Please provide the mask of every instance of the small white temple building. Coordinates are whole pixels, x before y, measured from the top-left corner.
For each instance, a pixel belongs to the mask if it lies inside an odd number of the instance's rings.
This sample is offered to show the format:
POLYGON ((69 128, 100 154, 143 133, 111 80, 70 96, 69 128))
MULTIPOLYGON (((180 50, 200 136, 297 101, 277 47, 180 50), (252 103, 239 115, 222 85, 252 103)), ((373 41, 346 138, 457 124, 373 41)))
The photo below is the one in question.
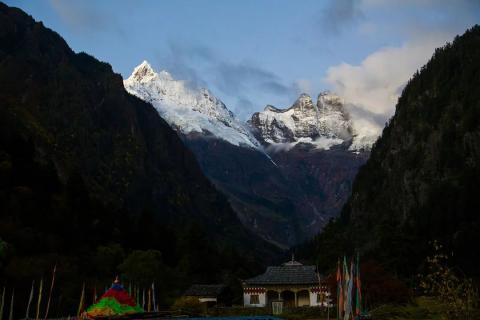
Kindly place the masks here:
POLYGON ((245 280, 243 284, 244 307, 271 307, 271 303, 275 301, 282 301, 285 307, 302 307, 309 306, 314 307, 327 306, 330 294, 326 286, 321 284, 320 280, 321 278, 317 272, 316 267, 304 265, 296 261, 292 256, 292 260, 279 266, 271 266, 267 268, 266 272, 253 278, 245 280))

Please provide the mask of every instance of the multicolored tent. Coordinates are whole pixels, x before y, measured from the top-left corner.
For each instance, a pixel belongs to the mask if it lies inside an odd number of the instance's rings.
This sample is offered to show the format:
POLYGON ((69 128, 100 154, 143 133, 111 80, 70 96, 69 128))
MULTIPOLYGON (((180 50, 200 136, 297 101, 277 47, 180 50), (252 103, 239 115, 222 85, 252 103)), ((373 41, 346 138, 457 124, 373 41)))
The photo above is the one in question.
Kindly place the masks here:
POLYGON ((143 313, 144 311, 130 295, 120 283, 118 279, 116 279, 109 290, 106 291, 95 304, 91 306, 85 311, 84 316, 89 319, 120 316, 139 313, 143 313))

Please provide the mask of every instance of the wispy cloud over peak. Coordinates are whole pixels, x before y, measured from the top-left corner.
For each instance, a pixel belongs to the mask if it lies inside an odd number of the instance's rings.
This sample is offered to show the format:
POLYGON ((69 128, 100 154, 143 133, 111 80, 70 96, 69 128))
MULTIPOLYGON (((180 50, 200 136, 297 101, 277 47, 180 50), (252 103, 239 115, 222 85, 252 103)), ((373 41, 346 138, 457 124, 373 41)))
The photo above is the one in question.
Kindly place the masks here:
POLYGON ((363 126, 356 131, 365 130, 378 136, 384 125, 385 121, 393 115, 396 103, 406 83, 419 68, 426 63, 436 48, 442 46, 446 43, 446 39, 434 37, 432 38, 405 44, 399 47, 388 47, 382 48, 367 56, 360 64, 356 65, 345 63, 330 67, 327 71, 325 82, 341 95, 350 106, 350 112, 357 125, 363 126))
POLYGON ((171 71, 175 78, 188 80, 191 86, 202 87, 207 87, 221 97, 229 107, 242 119, 247 119, 254 112, 264 106, 258 104, 259 97, 264 97, 265 102, 276 101, 275 96, 286 98, 282 100, 293 100, 298 90, 295 83, 288 83, 284 81, 275 73, 264 68, 254 61, 246 59, 235 61, 225 58, 214 52, 211 48, 201 45, 187 45, 174 41, 169 41, 167 54, 158 54, 159 67, 171 71))

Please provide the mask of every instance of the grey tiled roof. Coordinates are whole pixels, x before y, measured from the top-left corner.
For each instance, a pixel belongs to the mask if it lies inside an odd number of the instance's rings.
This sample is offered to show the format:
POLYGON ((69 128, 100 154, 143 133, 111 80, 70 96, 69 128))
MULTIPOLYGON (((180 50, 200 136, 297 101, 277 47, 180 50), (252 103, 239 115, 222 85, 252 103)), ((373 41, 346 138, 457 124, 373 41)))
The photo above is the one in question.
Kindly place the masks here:
POLYGON ((190 296, 215 297, 221 294, 225 287, 223 284, 206 285, 196 284, 190 287, 184 294, 186 296, 190 296))
POLYGON ((318 279, 315 266, 293 265, 284 265, 280 266, 272 266, 268 267, 265 273, 249 279, 245 280, 246 285, 262 285, 291 284, 318 284, 318 279))

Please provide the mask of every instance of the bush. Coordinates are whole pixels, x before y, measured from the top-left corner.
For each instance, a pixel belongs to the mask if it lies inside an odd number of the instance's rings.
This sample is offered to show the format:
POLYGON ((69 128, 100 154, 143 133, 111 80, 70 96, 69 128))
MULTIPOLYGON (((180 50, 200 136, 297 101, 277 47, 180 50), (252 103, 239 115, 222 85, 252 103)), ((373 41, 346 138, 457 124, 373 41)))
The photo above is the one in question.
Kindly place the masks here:
POLYGON ((405 283, 387 271, 380 265, 374 261, 371 260, 361 264, 361 270, 363 298, 367 305, 367 307, 374 307, 383 304, 406 304, 410 299, 410 291, 405 283))
POLYGON ((189 313, 199 315, 197 314, 202 314, 205 312, 205 308, 202 304, 198 299, 199 298, 191 297, 179 297, 174 303, 172 307, 173 310, 178 311, 184 311, 189 313))
POLYGON ((442 251, 442 246, 434 241, 433 246, 434 254, 426 259, 426 273, 420 276, 420 288, 423 289, 424 293, 435 298, 446 307, 443 313, 447 319, 471 319, 478 310, 475 310, 478 305, 479 298, 478 294, 478 290, 475 286, 472 279, 468 278, 453 270, 449 265, 449 256, 442 251))

